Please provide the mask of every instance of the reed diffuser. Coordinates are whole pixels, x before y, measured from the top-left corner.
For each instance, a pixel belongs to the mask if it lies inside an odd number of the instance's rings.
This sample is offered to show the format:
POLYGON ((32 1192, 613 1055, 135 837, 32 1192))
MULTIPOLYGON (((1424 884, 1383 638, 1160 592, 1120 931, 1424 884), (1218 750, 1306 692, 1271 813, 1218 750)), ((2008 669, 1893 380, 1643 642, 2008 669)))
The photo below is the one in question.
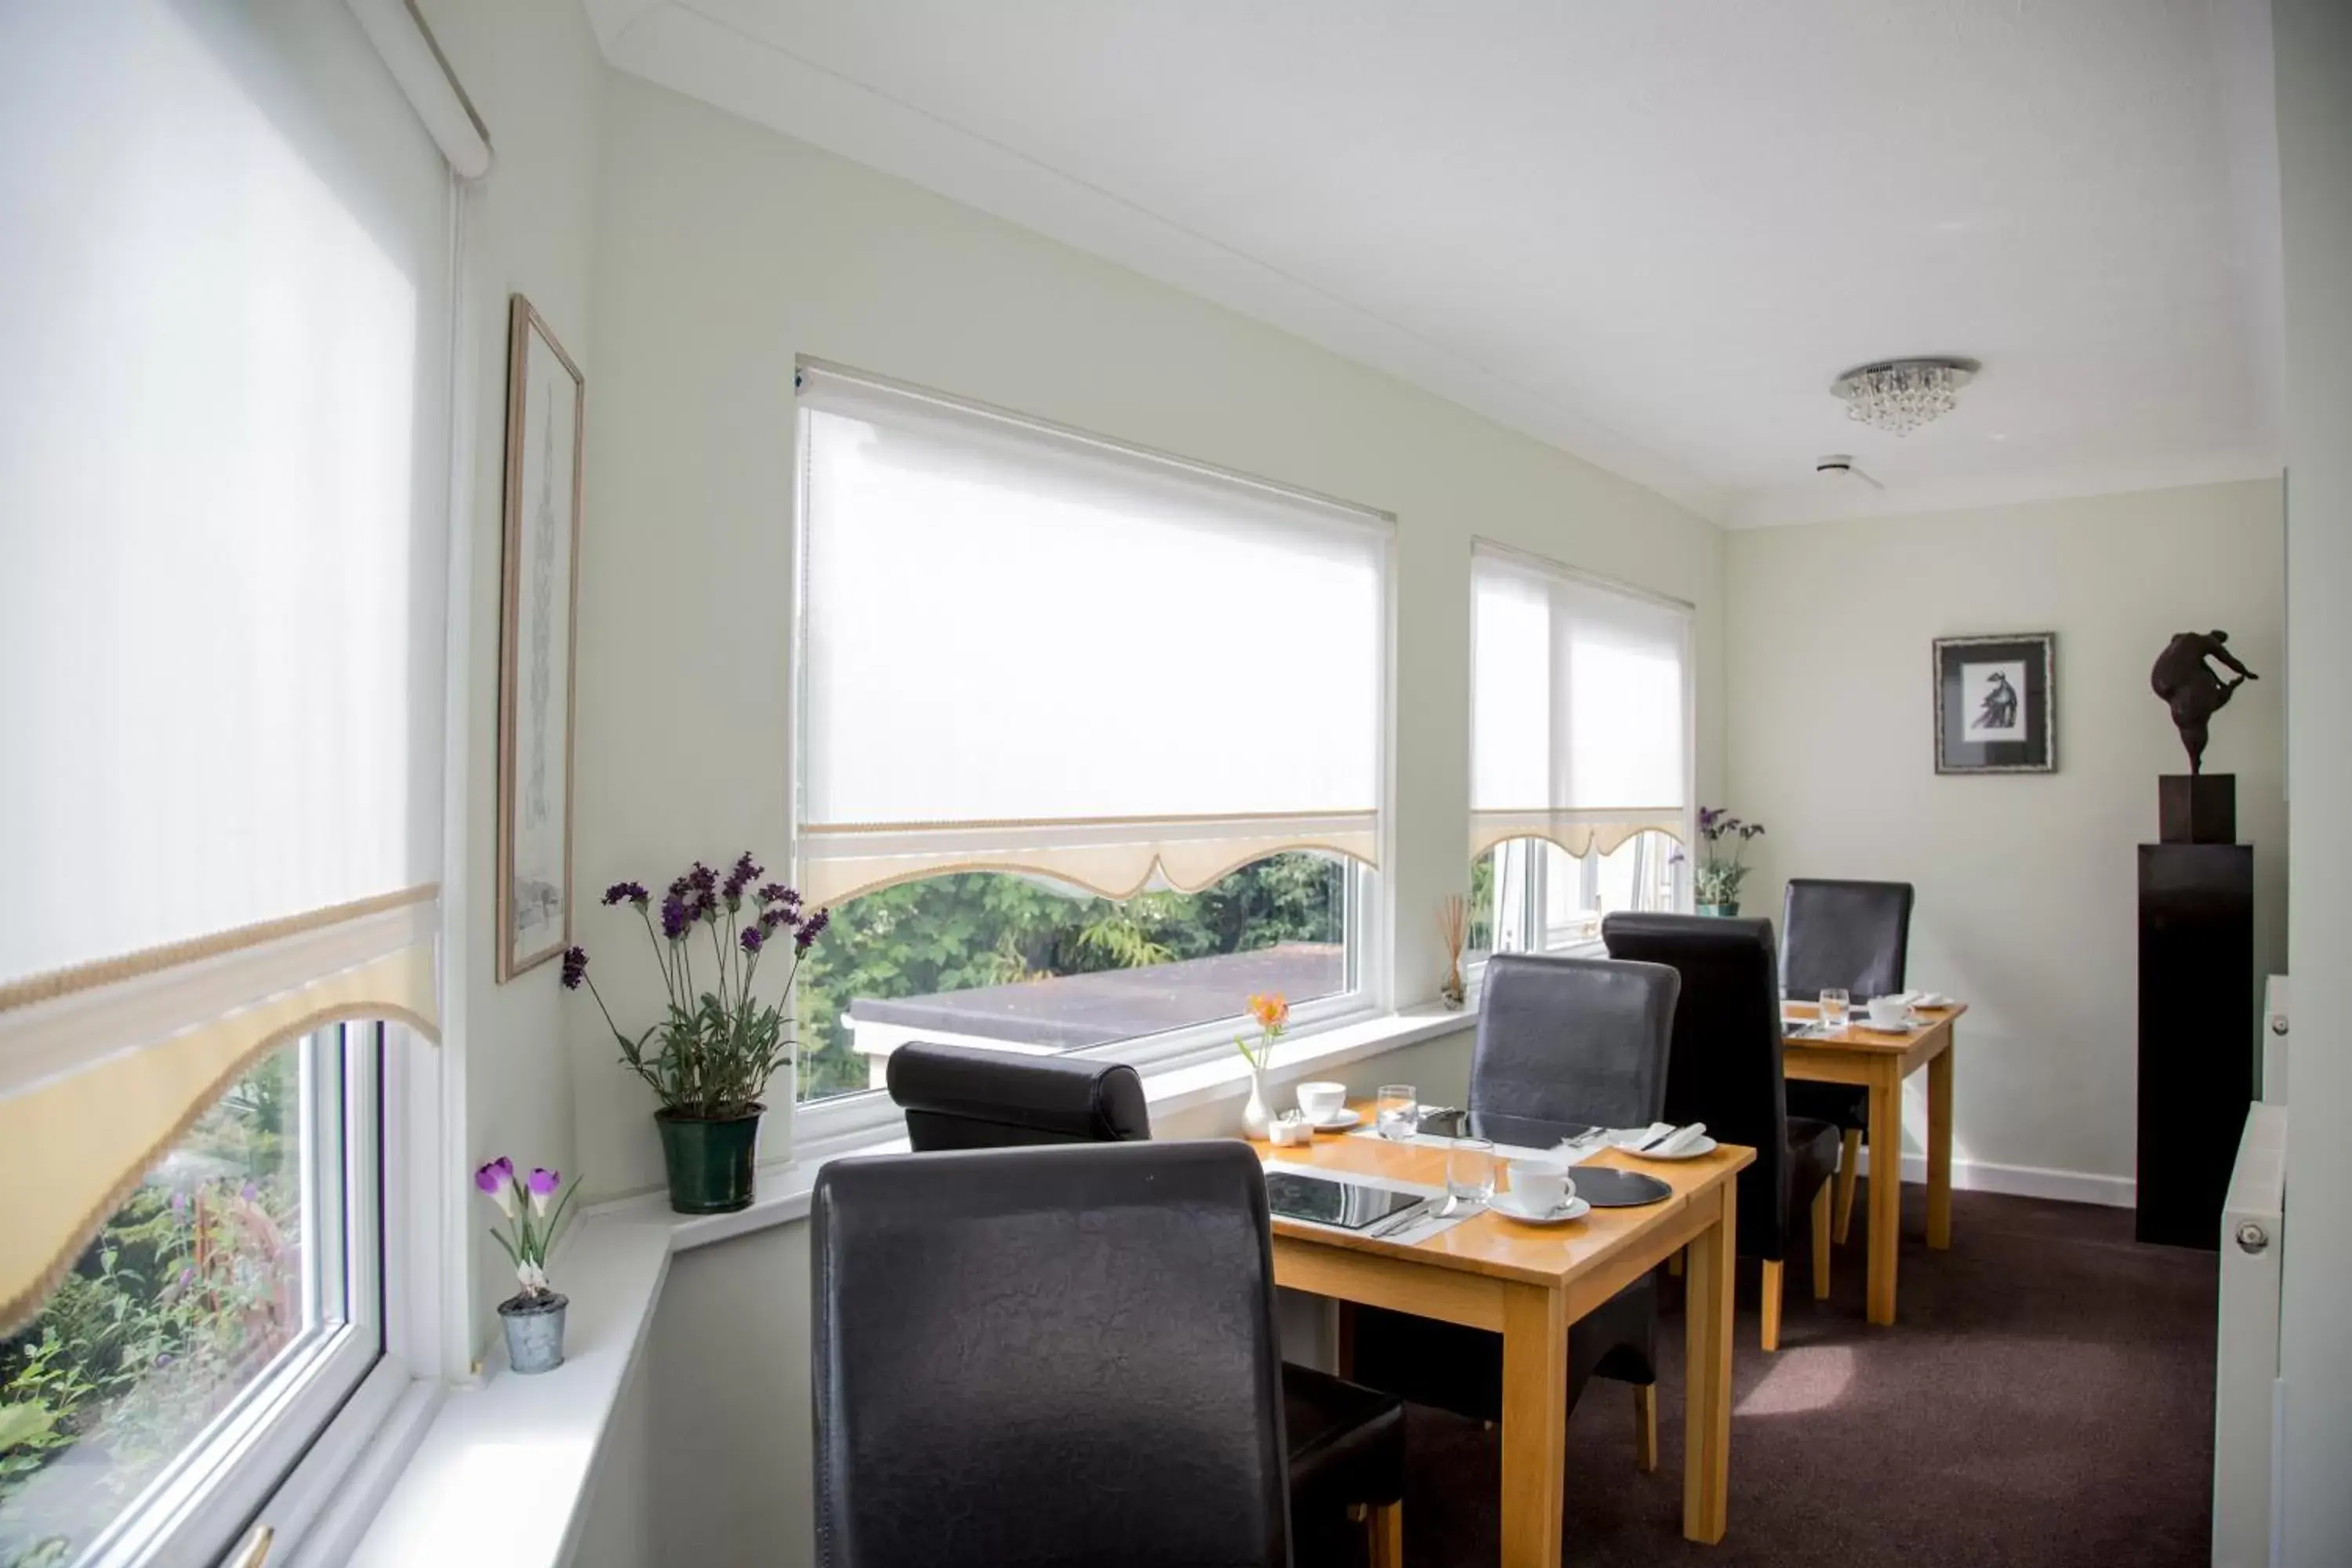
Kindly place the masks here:
POLYGON ((1441 902, 1438 920, 1439 929, 1446 946, 1449 963, 1448 972, 1440 988, 1441 1000, 1448 1009, 1459 1010, 1465 1005, 1466 994, 1462 964, 1467 932, 1467 910, 1465 900, 1460 895, 1451 895, 1441 902))

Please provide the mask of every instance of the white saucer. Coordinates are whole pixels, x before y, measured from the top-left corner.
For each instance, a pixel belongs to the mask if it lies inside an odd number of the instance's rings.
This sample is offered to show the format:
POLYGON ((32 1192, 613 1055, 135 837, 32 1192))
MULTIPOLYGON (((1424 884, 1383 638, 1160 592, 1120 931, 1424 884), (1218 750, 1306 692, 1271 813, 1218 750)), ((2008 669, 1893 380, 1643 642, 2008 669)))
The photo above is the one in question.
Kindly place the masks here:
POLYGON ((1581 1218, 1591 1212, 1591 1205, 1583 1197, 1571 1197, 1560 1207, 1543 1214, 1537 1214, 1517 1207, 1508 1191, 1497 1191, 1490 1200, 1489 1206, 1496 1212, 1517 1222, 1534 1225, 1557 1225, 1581 1218))
POLYGON ((1710 1135, 1702 1134, 1691 1146, 1675 1153, 1646 1152, 1637 1149, 1624 1148, 1622 1152, 1640 1159, 1654 1161, 1675 1162, 1696 1159, 1713 1152, 1718 1146, 1717 1141, 1710 1135))
POLYGON ((1908 1034, 1923 1026, 1925 1022, 1915 1014, 1911 1015, 1901 1025, 1890 1026, 1872 1022, 1866 1013, 1857 1013, 1851 1021, 1850 1027, 1857 1027, 1880 1034, 1908 1034))
POLYGON ((1328 1120, 1308 1122, 1318 1132, 1332 1132, 1342 1131, 1360 1125, 1363 1120, 1361 1113, 1352 1109, 1343 1109, 1328 1120))

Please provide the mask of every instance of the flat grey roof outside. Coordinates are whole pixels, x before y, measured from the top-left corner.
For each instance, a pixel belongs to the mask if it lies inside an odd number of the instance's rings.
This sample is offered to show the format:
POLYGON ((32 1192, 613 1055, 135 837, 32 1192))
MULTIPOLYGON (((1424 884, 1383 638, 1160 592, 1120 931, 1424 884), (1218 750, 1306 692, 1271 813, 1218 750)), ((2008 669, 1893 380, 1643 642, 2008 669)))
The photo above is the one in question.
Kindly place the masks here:
POLYGON ((1244 952, 1212 956, 1135 969, 1106 971, 885 1001, 856 998, 847 1009, 852 1021, 921 1028, 1070 1049, 1168 1030, 1241 1013, 1251 994, 1279 994, 1295 1003, 1339 992, 1347 984, 1344 949, 1340 944, 1290 942, 1244 952))

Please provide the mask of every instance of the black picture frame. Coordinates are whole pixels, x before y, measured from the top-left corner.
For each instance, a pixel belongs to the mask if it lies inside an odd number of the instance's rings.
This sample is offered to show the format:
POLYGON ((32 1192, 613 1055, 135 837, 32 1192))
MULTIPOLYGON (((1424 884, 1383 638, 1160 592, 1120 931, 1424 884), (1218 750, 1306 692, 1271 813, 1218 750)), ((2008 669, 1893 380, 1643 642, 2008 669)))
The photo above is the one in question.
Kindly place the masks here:
POLYGON ((2048 632, 1937 638, 1932 643, 1937 773, 2053 773, 2057 769, 2055 704, 2055 634, 2048 632))

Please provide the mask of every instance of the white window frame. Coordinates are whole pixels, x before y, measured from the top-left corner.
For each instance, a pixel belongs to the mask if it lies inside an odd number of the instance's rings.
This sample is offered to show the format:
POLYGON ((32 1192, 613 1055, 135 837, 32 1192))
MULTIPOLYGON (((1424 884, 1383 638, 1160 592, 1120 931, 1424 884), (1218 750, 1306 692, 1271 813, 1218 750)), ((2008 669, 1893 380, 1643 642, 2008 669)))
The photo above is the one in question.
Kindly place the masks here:
POLYGON ((77 1562, 102 1568, 216 1560, 366 1384, 383 1358, 386 1335, 383 1214, 383 1072, 387 1047, 383 1025, 328 1025, 300 1041, 304 1225, 333 1226, 343 1245, 306 1257, 306 1316, 320 1288, 317 1269, 332 1260, 341 1266, 344 1316, 335 1327, 308 1330, 205 1427, 86 1546, 77 1562), (320 1121, 331 1114, 339 1123, 337 1186, 342 1202, 327 1211, 320 1121), (331 1103, 321 1076, 332 1052, 341 1089, 331 1103))
MULTIPOLYGON (((1381 1016, 1393 1008, 1391 972, 1393 914, 1386 879, 1374 868, 1349 859, 1344 918, 1349 989, 1294 1006, 1286 1038, 1299 1038, 1381 1016)), ((793 474, 791 713, 787 721, 788 842, 795 868, 803 789, 802 718, 805 711, 809 510, 805 415, 793 421, 793 474)), ((821 1159, 903 1134, 903 1117, 885 1089, 866 1089, 802 1104, 795 1074, 792 1142, 796 1155, 821 1159)), ((795 385, 802 368, 829 370, 992 415, 1050 436, 1071 437, 1315 502, 1364 512, 1367 509, 1263 478, 1153 449, 1030 416, 801 356, 795 363, 795 385)), ((1147 1073, 1164 1072, 1233 1055, 1234 1035, 1246 1025, 1247 1014, 1235 1014, 1180 1028, 1049 1054, 1076 1058, 1122 1060, 1147 1073)), ((1381 542, 1381 640, 1380 758, 1374 809, 1381 866, 1393 865, 1396 849, 1391 807, 1394 791, 1396 711, 1397 542, 1391 528, 1381 542)))

